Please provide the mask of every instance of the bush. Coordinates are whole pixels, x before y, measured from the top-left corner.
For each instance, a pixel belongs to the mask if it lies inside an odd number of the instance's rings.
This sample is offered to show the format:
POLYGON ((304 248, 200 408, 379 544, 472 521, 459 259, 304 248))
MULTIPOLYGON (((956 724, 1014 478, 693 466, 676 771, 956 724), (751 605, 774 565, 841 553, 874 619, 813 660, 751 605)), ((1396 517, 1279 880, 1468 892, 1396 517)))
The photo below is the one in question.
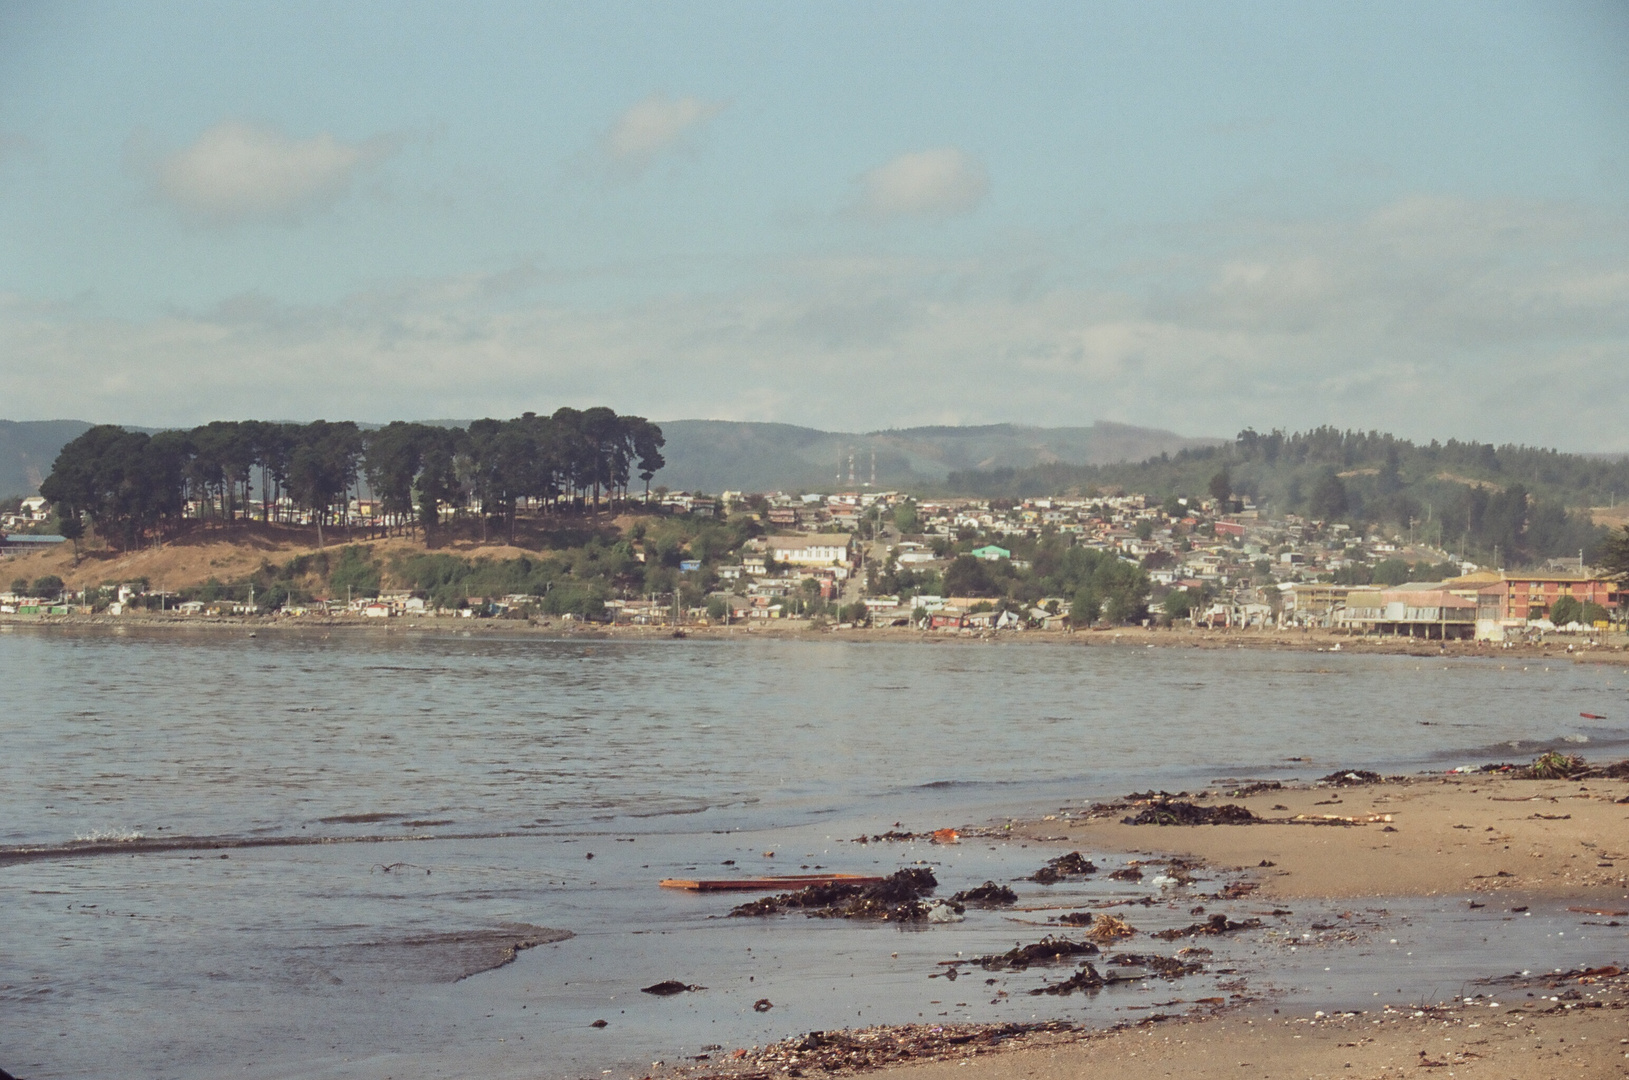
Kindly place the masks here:
POLYGON ((1193 596, 1185 589, 1171 591, 1164 599, 1161 606, 1164 613, 1170 621, 1191 617, 1193 605, 1193 596))
POLYGON ((1550 606, 1548 619, 1558 627, 1581 621, 1583 610, 1582 604, 1572 597, 1561 596, 1550 606))
POLYGON ((344 547, 329 577, 329 587, 336 596, 343 592, 358 597, 376 597, 380 591, 382 576, 379 563, 372 558, 366 548, 358 545, 344 547))
POLYGON ((29 590, 35 596, 43 598, 55 598, 63 592, 64 586, 63 580, 55 575, 46 575, 35 580, 29 590))

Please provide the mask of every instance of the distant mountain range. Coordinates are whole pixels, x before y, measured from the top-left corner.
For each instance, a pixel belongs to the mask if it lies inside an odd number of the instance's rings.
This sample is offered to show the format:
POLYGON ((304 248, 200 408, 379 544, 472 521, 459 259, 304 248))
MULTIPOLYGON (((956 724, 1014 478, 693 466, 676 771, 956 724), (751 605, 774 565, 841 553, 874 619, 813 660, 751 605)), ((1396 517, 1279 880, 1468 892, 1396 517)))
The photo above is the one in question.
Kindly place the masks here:
POLYGON ((827 490, 874 482, 879 489, 941 490, 949 473, 974 469, 1023 468, 1052 463, 1087 465, 1141 460, 1190 447, 1217 445, 1225 440, 1189 438, 1166 431, 1102 422, 1086 427, 1046 428, 1006 424, 978 426, 935 426, 860 433, 831 432, 785 424, 694 420, 662 421, 667 463, 657 481, 675 490, 827 490))
POLYGON ((38 486, 49 472, 60 448, 93 425, 79 420, 60 420, 19 422, 0 420, 0 498, 37 494, 38 486))
MULTIPOLYGON (((785 424, 697 420, 662 421, 667 464, 655 481, 673 490, 721 491, 824 490, 873 482, 881 489, 939 490, 951 472, 1008 468, 1023 469, 1047 464, 1098 465, 1141 460, 1187 448, 1216 445, 1225 440, 1186 437, 1167 431, 1103 422, 1084 427, 1044 428, 1011 424, 923 427, 863 433, 832 432, 785 424)), ((0 420, 0 498, 35 493, 62 446, 92 426, 77 420, 15 422, 0 420)))

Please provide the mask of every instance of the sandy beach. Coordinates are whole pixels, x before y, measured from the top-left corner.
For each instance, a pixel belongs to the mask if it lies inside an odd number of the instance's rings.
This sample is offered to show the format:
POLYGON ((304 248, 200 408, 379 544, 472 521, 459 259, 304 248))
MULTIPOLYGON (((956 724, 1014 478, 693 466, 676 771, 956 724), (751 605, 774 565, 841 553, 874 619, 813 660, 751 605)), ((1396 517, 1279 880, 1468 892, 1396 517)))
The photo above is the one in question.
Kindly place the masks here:
MULTIPOLYGON (((881 1070, 912 1080, 1035 1080, 1087 1076, 1302 1078, 1306 1077, 1383 1078, 1427 1076, 1620 1078, 1629 1075, 1629 937, 1620 937, 1592 965, 1563 972, 1513 974, 1439 1001, 1385 1000, 1362 1012, 1278 1009, 1264 999, 1157 1015, 1107 1031, 923 1027, 817 1034, 686 1071, 699 1075, 796 1075, 881 1070)), ((1463 895, 1468 907, 1523 914, 1534 897, 1560 901, 1585 924, 1608 927, 1629 925, 1629 783, 1623 779, 1525 780, 1492 773, 1285 786, 1236 795, 1224 788, 1180 800, 1200 807, 1243 806, 1261 821, 1237 825, 1128 825, 1121 820, 1152 804, 1145 798, 1095 806, 1085 818, 1050 815, 1012 830, 1020 840, 1086 854, 1121 853, 1168 865, 1172 857, 1197 860, 1254 888, 1250 896, 1271 902, 1463 895)))

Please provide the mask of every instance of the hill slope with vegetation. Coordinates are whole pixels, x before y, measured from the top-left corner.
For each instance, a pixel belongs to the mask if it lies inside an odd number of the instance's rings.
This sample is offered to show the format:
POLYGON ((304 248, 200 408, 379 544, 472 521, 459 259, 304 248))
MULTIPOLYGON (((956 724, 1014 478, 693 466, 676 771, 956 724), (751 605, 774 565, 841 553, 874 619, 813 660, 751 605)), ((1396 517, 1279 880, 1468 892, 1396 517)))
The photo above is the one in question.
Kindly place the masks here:
POLYGON ((1556 557, 1595 558, 1607 531, 1595 524, 1592 508, 1610 506, 1629 497, 1629 459, 1565 453, 1534 447, 1456 441, 1419 444, 1384 433, 1347 431, 1326 427, 1302 433, 1244 431, 1229 444, 1191 448, 1136 463, 1090 466, 1054 464, 1022 469, 963 470, 948 475, 946 485, 959 492, 991 498, 1094 493, 1119 489, 1162 497, 1246 496, 1266 512, 1378 527, 1490 564, 1521 566, 1556 557))

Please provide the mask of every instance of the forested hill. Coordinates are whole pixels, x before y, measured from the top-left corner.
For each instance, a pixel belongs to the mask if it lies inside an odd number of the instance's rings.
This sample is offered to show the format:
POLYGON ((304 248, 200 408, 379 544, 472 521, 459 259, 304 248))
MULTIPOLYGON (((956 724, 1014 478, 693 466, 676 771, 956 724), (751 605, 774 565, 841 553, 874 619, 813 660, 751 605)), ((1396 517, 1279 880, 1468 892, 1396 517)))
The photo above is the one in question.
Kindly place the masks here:
POLYGON ((994 498, 1120 489, 1166 497, 1206 497, 1224 484, 1233 494, 1248 496, 1272 514, 1295 513, 1315 518, 1387 525, 1421 538, 1481 560, 1517 565, 1551 557, 1587 554, 1604 533, 1592 524, 1588 508, 1616 505, 1629 498, 1629 456, 1568 454, 1534 447, 1453 441, 1418 444, 1383 433, 1342 431, 1326 427, 1302 433, 1244 431, 1230 443, 1164 454, 1136 463, 1086 466, 1051 464, 1021 469, 980 469, 952 472, 945 482, 952 490, 994 498))
MULTIPOLYGON (((949 474, 958 470, 1031 467, 1043 463, 1097 464, 1137 460, 1221 441, 1189 438, 1165 431, 1101 422, 1086 427, 1044 428, 1008 424, 968 427, 927 427, 860 434, 824 431, 795 425, 704 420, 662 421, 667 462, 658 481, 670 489, 716 493, 720 491, 822 490, 846 484, 851 456, 857 484, 871 480, 874 452, 877 486, 887 489, 940 490, 949 474)), ((64 445, 91 427, 85 421, 0 422, 0 499, 34 493, 64 445)), ((428 421, 444 427, 467 427, 469 420, 428 421)))

